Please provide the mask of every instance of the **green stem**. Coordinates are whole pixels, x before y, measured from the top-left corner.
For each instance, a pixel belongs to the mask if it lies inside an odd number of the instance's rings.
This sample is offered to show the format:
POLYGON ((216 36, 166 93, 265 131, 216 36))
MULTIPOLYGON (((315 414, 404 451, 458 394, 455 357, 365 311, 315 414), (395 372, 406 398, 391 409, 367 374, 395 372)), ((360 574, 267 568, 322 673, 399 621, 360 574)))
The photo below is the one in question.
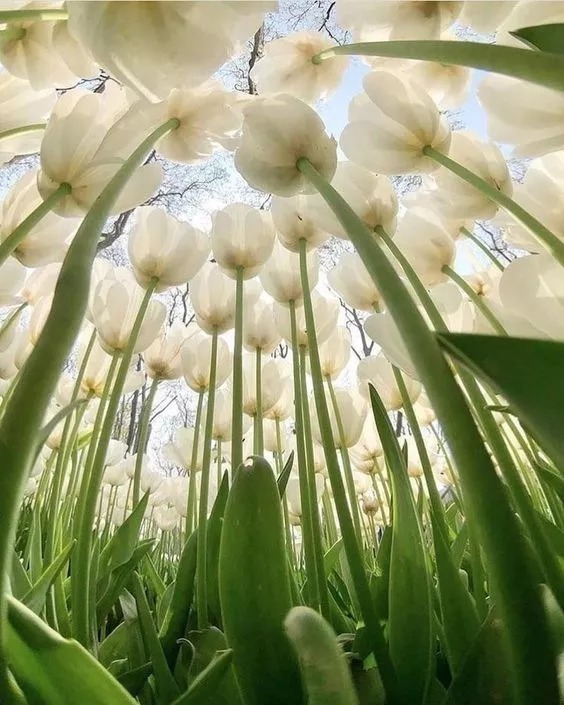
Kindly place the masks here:
POLYGON ((203 407, 204 395, 204 391, 199 391, 198 398, 195 421, 194 433, 189 470, 189 479, 188 500, 186 526, 186 539, 189 537, 195 527, 196 487, 196 469, 197 465, 200 435, 201 420, 203 407))
POLYGON ((345 552, 358 601, 388 700, 393 704, 397 703, 397 683, 394 669, 374 605, 358 540, 348 504, 347 495, 343 481, 335 447, 324 387, 318 347, 315 335, 315 321, 309 288, 307 267, 306 242, 303 238, 300 242, 300 269, 302 289, 304 293, 304 307, 306 327, 308 335, 309 350, 314 396, 328 472, 342 535, 345 552))
POLYGON ((140 483, 143 459, 146 449, 149 437, 150 425, 150 417, 154 400, 160 379, 154 378, 150 387, 149 393, 143 407, 141 414, 135 466, 134 474, 132 507, 135 508, 139 502, 140 498, 140 483))
POLYGON ((201 476, 199 503, 198 524, 197 529, 198 533, 197 568, 197 620, 199 629, 208 628, 207 570, 207 519, 211 456, 212 434, 215 399, 216 373, 217 362, 218 334, 216 329, 213 330, 212 339, 208 395, 205 426, 203 458, 201 476))
POLYGON ((479 433, 472 415, 434 336, 429 330, 409 292, 373 235, 340 195, 332 188, 306 158, 297 161, 299 169, 317 189, 343 225, 382 295, 441 424, 457 466, 464 492, 469 518, 477 526, 495 588, 511 659, 516 704, 527 705, 538 700, 551 705, 560 702, 554 655, 548 623, 520 527, 506 496, 504 488, 479 433))
POLYGON ((0 424, 0 463, 2 470, 0 477, 0 575, 3 582, 0 591, 0 692, 8 685, 7 662, 5 651, 6 625, 6 605, 4 589, 10 574, 11 554, 13 548, 19 508, 35 447, 35 439, 65 360, 69 353, 82 323, 88 300, 91 267, 95 256, 99 235, 120 193, 134 172, 160 137, 178 126, 178 120, 172 119, 160 126, 147 137, 121 166, 98 197, 80 226, 65 256, 55 289, 52 305, 40 337, 25 364, 0 424))
POLYGON ((476 293, 464 278, 460 276, 457 272, 447 265, 441 269, 466 295, 472 302, 492 327, 498 335, 507 335, 507 331, 487 305, 483 298, 476 293))
POLYGON ((235 474, 243 461, 243 377, 242 358, 243 336, 244 276, 244 271, 243 267, 237 267, 236 274, 235 328, 234 333, 232 398, 232 422, 231 459, 232 473, 235 474))
POLYGON ((460 232, 480 249, 486 256, 496 268, 503 272, 505 268, 503 264, 499 261, 486 245, 473 233, 465 227, 460 228, 460 232))
POLYGON ((68 19, 68 13, 66 10, 54 9, 41 9, 4 10, 0 10, 0 23, 19 22, 26 22, 36 20, 55 21, 68 19))
POLYGON ((61 200, 71 193, 72 189, 71 185, 67 183, 61 183, 57 189, 25 218, 0 244, 0 265, 3 264, 10 255, 26 237, 30 232, 61 200))
POLYGON ((503 74, 558 90, 564 90, 564 58, 556 54, 525 49, 472 42, 429 40, 409 41, 368 42, 336 46, 319 53, 312 58, 314 64, 338 55, 355 55, 374 56, 429 61, 452 65, 467 66, 486 71, 503 74))
POLYGON ((107 407, 91 468, 87 476, 88 486, 79 520, 73 579, 73 627, 75 638, 88 648, 92 647, 95 630, 95 610, 91 610, 90 598, 92 579, 91 562, 92 540, 92 529, 95 516, 97 499, 103 477, 106 455, 121 397, 128 373, 134 349, 145 315, 158 280, 154 277, 150 285, 146 290, 135 319, 126 346, 121 353, 118 369, 107 407))
MULTIPOLYGON (((508 196, 492 186, 486 181, 465 167, 430 146, 424 146, 423 153, 475 188, 516 218, 553 256, 564 267, 564 243, 538 220, 508 196)), ((537 55, 541 52, 532 52, 537 55)))
POLYGON ((301 520, 303 551, 310 604, 317 608, 320 603, 319 592, 319 584, 313 537, 310 485, 308 479, 308 465, 305 447, 305 436, 304 413, 306 403, 302 390, 296 315, 294 301, 290 301, 289 306, 291 333, 293 373, 295 416, 295 424, 298 476, 302 511, 301 520))
POLYGON ((0 132, 0 143, 4 140, 16 136, 30 132, 35 132, 44 130, 46 126, 46 123, 36 123, 27 125, 21 126, 13 128, 0 132))
POLYGON ((254 454, 262 456, 264 452, 263 425, 262 396, 262 350, 257 347, 255 354, 255 376, 256 398, 256 408, 253 443, 253 450, 254 454))

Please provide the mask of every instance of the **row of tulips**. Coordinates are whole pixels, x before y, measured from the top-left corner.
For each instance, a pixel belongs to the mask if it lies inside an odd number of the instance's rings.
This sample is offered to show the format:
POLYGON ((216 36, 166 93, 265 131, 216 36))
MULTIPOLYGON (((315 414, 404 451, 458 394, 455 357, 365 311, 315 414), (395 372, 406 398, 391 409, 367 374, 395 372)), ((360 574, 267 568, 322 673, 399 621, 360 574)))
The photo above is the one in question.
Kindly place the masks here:
POLYGON ((338 2, 341 21, 361 43, 338 46, 312 31, 272 41, 251 72, 261 97, 232 94, 209 78, 259 26, 275 2, 236 2, 68 2, 0 9, 0 89, 8 117, 0 116, 0 158, 39 153, 39 166, 16 182, 2 203, 0 231, 0 380, 0 703, 23 705, 63 703, 281 705, 456 705, 490 703, 557 705, 561 700, 564 515, 561 358, 562 154, 561 108, 564 68, 560 3, 498 3, 338 2), (234 152, 234 165, 251 187, 273 196, 269 211, 234 202, 215 213, 210 235, 147 202, 162 180, 159 158, 194 165, 221 148, 234 152), (502 150, 465 132, 452 132, 441 109, 461 105, 472 67, 491 71, 478 89, 495 137, 536 158, 515 188, 502 150), (344 162, 312 105, 342 84, 349 55, 363 55, 373 64, 340 139, 344 162), (183 378, 194 399, 194 423, 158 439, 150 419, 162 389, 183 378), (107 219, 137 207, 127 238, 128 268, 96 257, 98 240, 107 219), (116 419, 126 395, 146 383, 134 454, 116 436, 116 419), (474 222, 491 218, 502 227, 509 242, 528 252, 507 265, 477 237, 474 222), (350 332, 341 324, 339 300, 363 317, 363 334, 382 350, 355 362, 350 332), (163 293, 187 284, 194 323, 168 322, 163 293), (458 20, 484 32, 498 29, 498 45, 439 39, 458 20), (75 76, 90 78, 100 66, 111 76, 102 93, 72 88, 55 99, 53 89, 75 76), (400 205, 389 175, 424 174, 423 186, 400 205), (331 236, 349 242, 335 267, 325 273, 318 254, 331 236), (151 432, 163 457, 179 474, 168 477, 152 468, 151 432), (472 252, 481 266, 468 276, 457 271, 457 252, 472 252), (534 95, 534 120, 515 109, 534 95), (288 360, 276 354, 281 340, 289 346, 288 360))

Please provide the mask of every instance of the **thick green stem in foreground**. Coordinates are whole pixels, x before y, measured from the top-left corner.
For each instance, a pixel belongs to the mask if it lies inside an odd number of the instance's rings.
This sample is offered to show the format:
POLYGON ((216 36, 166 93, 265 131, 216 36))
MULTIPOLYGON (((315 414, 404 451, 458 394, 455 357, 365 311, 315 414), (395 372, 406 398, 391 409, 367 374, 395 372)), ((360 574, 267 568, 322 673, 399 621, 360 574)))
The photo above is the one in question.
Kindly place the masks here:
POLYGON ((553 256, 560 264, 564 267, 564 243, 538 220, 512 199, 492 186, 486 181, 465 167, 430 146, 423 147, 423 153, 475 188, 516 218, 553 256))
POLYGON ((208 502, 210 475, 212 435, 215 399, 216 373, 217 364, 218 336, 217 330, 213 330, 212 341, 208 392, 201 477, 199 501, 198 524, 197 528, 198 534, 197 567, 196 577, 197 583, 197 613, 198 629, 204 629, 209 626, 208 617, 207 578, 207 528, 208 502))
POLYGON ((7 664, 4 652, 6 620, 5 588, 10 576, 11 555, 21 500, 35 449, 35 438, 63 366, 81 326, 88 301, 91 268, 95 255, 99 235, 120 193, 136 169, 141 165, 147 154, 160 137, 178 126, 178 120, 172 119, 160 126, 150 134, 121 166, 96 200, 80 226, 65 256, 55 289, 52 306, 39 339, 23 368, 0 425, 0 464, 2 468, 0 475, 0 575, 3 581, 0 592, 0 692, 8 692, 7 664))
POLYGON ((71 193, 72 189, 69 183, 62 183, 55 191, 36 208, 14 229, 10 235, 0 243, 0 265, 5 262, 8 257, 12 253, 31 231, 55 206, 58 202, 71 193))
POLYGON ((152 382, 150 388, 149 393, 143 407, 141 415, 138 439, 137 450, 133 482, 133 491, 132 508, 134 509, 139 502, 140 498, 140 485, 143 460, 149 435, 150 423, 150 418, 154 400, 160 379, 156 378, 152 382))
POLYGON ((90 599, 92 579, 91 562, 92 540, 92 529, 96 513, 96 506, 105 467, 105 461, 118 409, 139 333, 153 293, 159 280, 153 278, 143 297, 124 351, 114 353, 120 360, 114 385, 112 389, 88 479, 88 487, 79 520, 77 543, 73 565, 72 585, 73 607, 73 627, 75 638, 88 648, 92 648, 95 631, 94 615, 91 611, 90 599))
POLYGON ((338 55, 353 55, 376 56, 437 62, 443 64, 467 66, 486 71, 503 74, 542 85, 560 91, 564 90, 564 57, 560 55, 526 49, 473 42, 430 40, 408 41, 397 41, 370 42, 336 46, 319 53, 311 59, 315 65, 338 55))
POLYGON ((507 499, 504 489, 482 440, 471 413, 433 334, 429 330, 414 301, 373 235, 340 195, 332 188, 307 159, 303 158, 296 163, 299 169, 319 191, 346 230, 371 276, 381 293, 440 421, 458 469, 465 496, 469 518, 478 528, 505 628, 504 632, 510 649, 516 704, 528 705, 532 702, 554 705, 559 704, 559 693, 552 639, 540 595, 517 520, 507 499))
MULTIPOLYGON (((387 697, 391 705, 397 703, 397 685, 395 673, 372 598, 361 552, 348 504, 347 497, 336 452, 324 387, 318 347, 315 335, 315 321, 309 288, 307 264, 306 242, 303 238, 300 242, 300 269, 302 290, 304 291, 304 309, 310 356, 310 363, 315 403, 328 472, 342 535, 345 552, 357 598, 387 697)), ((309 177, 307 170, 303 172, 309 177)))
POLYGON ((232 473, 236 472, 243 460, 243 386, 242 350, 243 342, 244 273, 243 266, 236 269, 236 289, 233 364, 232 399, 232 424, 231 459, 232 473))

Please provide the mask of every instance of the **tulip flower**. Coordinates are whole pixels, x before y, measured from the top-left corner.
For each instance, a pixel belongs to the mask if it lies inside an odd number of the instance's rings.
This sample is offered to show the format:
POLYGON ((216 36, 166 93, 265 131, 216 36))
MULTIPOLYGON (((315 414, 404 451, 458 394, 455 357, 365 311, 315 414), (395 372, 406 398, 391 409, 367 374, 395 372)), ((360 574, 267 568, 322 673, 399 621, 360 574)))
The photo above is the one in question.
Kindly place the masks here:
MULTIPOLYGON (((335 389, 335 395, 337 410, 330 406, 330 413, 331 427, 335 448, 349 448, 355 445, 359 440, 367 414, 367 406, 365 401, 357 392, 346 389, 335 389), (339 417, 337 421, 337 413, 339 417)), ((312 413, 312 434, 316 441, 321 444, 322 439, 317 413, 312 413)), ((310 409, 316 409, 312 401, 310 409)))
MULTIPOLYGON (((124 114, 128 106, 124 94, 117 89, 108 89, 102 94, 87 93, 77 89, 61 96, 55 106, 47 124, 41 146, 40 158, 41 166, 38 178, 38 188, 44 200, 55 193, 61 196, 53 209, 59 215, 75 217, 84 215, 131 152, 129 142, 123 143, 113 133, 120 133, 119 118, 124 114)), ((110 212, 116 214, 140 204, 154 192, 160 183, 162 176, 161 166, 154 162, 138 168, 125 186, 110 212)), ((140 143, 144 135, 135 133, 134 126, 128 123, 128 138, 140 143)))
POLYGON ((201 469, 202 459, 202 449, 200 446, 200 451, 197 457, 195 467, 190 467, 190 462, 192 455, 192 448, 195 436, 193 427, 180 427, 174 432, 172 441, 163 447, 163 455, 167 461, 191 472, 201 469))
MULTIPOLYGON (((474 0, 471 2, 465 2, 459 20, 461 24, 470 26, 474 31, 480 34, 494 33, 517 3, 517 0, 474 0)), ((518 25, 521 27, 526 25, 518 25)))
POLYGON ((319 348, 319 352, 321 365, 322 375, 326 378, 336 379, 345 368, 350 358, 351 350, 351 336, 347 328, 343 326, 336 326, 319 348))
POLYGON ((207 262, 201 269, 191 282, 190 289, 191 304, 196 314, 196 321, 203 330, 211 334, 215 330, 219 333, 227 331, 234 326, 235 306, 235 282, 224 274, 217 264, 207 262))
POLYGON ((265 419, 273 420, 277 422, 282 422, 291 417, 294 413, 294 401, 292 380, 289 371, 288 374, 282 377, 282 390, 276 402, 267 410, 265 410, 264 415, 265 419))
MULTIPOLYGON (((286 493, 288 501, 289 510, 295 517, 302 517, 302 502, 299 479, 296 477, 290 477, 287 487, 286 493)), ((317 501, 320 501, 325 485, 324 478, 319 473, 315 473, 315 492, 317 501)))
MULTIPOLYGON (((211 337, 200 332, 196 332, 188 338, 182 347, 180 353, 184 378, 189 387, 197 392, 205 391, 209 388, 211 373, 211 350, 213 342, 211 337)), ((220 387, 227 379, 231 370, 231 357, 227 343, 223 338, 218 337, 218 348, 215 386, 220 387)))
POLYGON ((243 345, 250 353, 259 350, 263 353, 268 355, 273 352, 280 342, 281 337, 275 323, 272 304, 261 297, 253 306, 244 312, 243 321, 243 345))
POLYGON ((38 152, 43 134, 46 118, 56 101, 56 93, 50 89, 38 91, 32 90, 28 82, 15 77, 3 70, 0 74, 0 103, 3 107, 0 117, 0 164, 10 160, 13 156, 31 154, 38 152))
MULTIPOLYGON (((340 308, 337 299, 326 297, 314 290, 311 295, 315 321, 315 330, 317 341, 320 344, 327 339, 336 326, 340 308)), ((291 316, 289 308, 275 301, 274 308, 274 313, 276 324, 283 338, 292 344, 291 323, 291 316)), ((295 309, 297 330, 297 346, 308 348, 308 339, 304 307, 301 306, 295 309)))
POLYGON ((128 252, 135 277, 140 286, 147 287, 155 277, 158 281, 155 291, 163 291, 168 288, 185 284, 199 271, 208 257, 210 250, 208 237, 201 231, 189 224, 177 220, 162 209, 154 207, 141 207, 136 212, 136 222, 129 234, 128 245, 128 252))
MULTIPOLYGON (((52 213, 47 213, 25 236, 12 250, 12 254, 24 265, 30 267, 37 267, 54 262, 61 262, 67 249, 69 239, 76 229, 77 223, 71 219, 63 219, 52 213)), ((0 242, 5 242, 21 222, 42 203, 42 199, 38 191, 36 183, 37 175, 33 170, 24 174, 7 195, 2 203, 0 218, 0 242)))
MULTIPOLYGON (((94 396, 101 398, 107 385, 112 361, 111 355, 96 341, 89 352, 80 385, 81 396, 87 397, 94 396)), ((141 387, 145 381, 143 373, 137 369, 130 368, 128 372, 122 393, 127 394, 141 387)), ((82 349, 79 354, 78 362, 82 364, 86 350, 82 349)), ((114 381, 110 379, 110 384, 114 381)))
MULTIPOLYGON (((339 162, 331 184, 372 231, 381 226, 391 235, 395 231, 398 203, 394 188, 387 177, 375 174, 351 162, 339 162)), ((309 212, 309 217, 318 224, 320 228, 337 237, 348 240, 347 232, 329 207, 320 195, 315 195, 307 198, 307 205, 309 212)))
POLYGON ((70 32, 90 51, 98 63, 120 81, 154 100, 166 97, 172 89, 188 85, 199 85, 237 53, 240 46, 253 35, 263 21, 264 13, 276 7, 276 3, 270 1, 208 2, 188 2, 148 4, 112 1, 91 2, 72 1, 68 3, 70 32))
MULTIPOLYGON (((266 292, 272 296, 277 303, 287 305, 291 302, 300 302, 303 297, 299 266, 299 256, 280 245, 276 245, 270 258, 260 272, 259 279, 266 292)), ((319 262, 317 252, 313 251, 307 255, 308 280, 310 287, 314 288, 317 282, 319 273, 319 262)))
MULTIPOLYGON (((132 332, 135 321, 145 294, 128 272, 121 271, 119 280, 105 279, 99 282, 94 292, 92 302, 92 311, 93 321, 97 331, 100 344, 110 354, 125 349, 132 332)), ((148 302, 147 310, 141 323, 138 336, 134 346, 133 353, 143 352, 157 336, 166 316, 166 309, 163 303, 159 301, 153 300, 148 302)))
POLYGON ((299 194, 288 198, 274 196, 272 200, 271 211, 274 223, 280 241, 284 247, 293 252, 299 252, 299 242, 306 239, 308 250, 322 245, 327 239, 330 234, 321 229, 313 218, 309 205, 310 199, 306 196, 299 194))
POLYGON ((258 273, 271 254, 274 246, 275 236, 270 214, 241 203, 233 203, 214 214, 211 238, 214 257, 216 261, 225 273, 235 279, 239 270, 244 279, 252 278, 258 273))
POLYGON ((243 131, 240 144, 235 153, 235 166, 248 183, 254 188, 280 196, 288 197, 300 193, 314 193, 314 189, 297 167, 299 158, 307 158, 324 177, 330 180, 335 172, 337 160, 335 140, 326 134, 323 122, 314 110, 301 101, 288 94, 280 95, 258 99, 248 104, 244 109, 243 131))
POLYGON ((257 380, 255 355, 245 355, 243 359, 243 412, 250 416, 256 416, 260 410, 261 415, 275 405, 283 391, 283 380, 287 372, 285 365, 280 365, 278 360, 271 358, 261 362, 261 371, 259 380, 257 380), (260 398, 256 382, 260 382, 260 398))
POLYGON ((521 0, 521 2, 508 3, 510 12, 504 14, 506 15, 497 27, 496 43, 506 45, 522 47, 523 43, 516 37, 512 36, 511 32, 527 27, 555 24, 564 22, 564 10, 559 2, 552 0, 540 3, 530 0, 521 0))
POLYGON ((4 308, 20 304, 26 299, 25 293, 22 289, 26 278, 26 269, 18 262, 12 259, 8 259, 0 268, 0 307, 4 308))
POLYGON ((189 337, 188 328, 178 321, 174 321, 171 326, 161 330, 157 337, 144 351, 144 360, 148 376, 154 379, 174 380, 182 376, 181 349, 189 337))
POLYGON ((287 93, 311 104, 334 93, 340 85, 348 65, 348 57, 335 57, 335 61, 315 63, 311 60, 315 55, 334 46, 333 42, 318 32, 304 31, 291 34, 267 43, 263 55, 250 72, 251 79, 256 83, 259 94, 287 93))
MULTIPOLYGON (((395 379, 392 367, 382 353, 362 359, 357 366, 357 375, 359 382, 359 390, 368 399, 368 384, 373 385, 386 409, 390 411, 397 411, 403 407, 403 400, 395 379)), ((419 382, 406 376, 404 377, 410 401, 414 403, 421 392, 421 386, 419 382)))
MULTIPOLYGON (((408 65, 402 66, 402 71, 412 79, 424 87, 427 92, 441 110, 449 110, 459 108, 466 103, 470 89, 472 72, 467 67, 446 64, 435 62, 417 61, 415 62, 404 62, 408 65)), ((450 37, 443 37, 444 40, 450 37)))
MULTIPOLYGON (((489 185, 510 197, 513 191, 511 177, 503 155, 496 145, 479 141, 473 134, 465 131, 453 132, 449 156, 453 159, 486 181, 489 185)), ((442 211, 448 218, 467 219, 491 219, 496 213, 499 207, 485 195, 444 167, 437 170, 434 175, 438 190, 438 196, 442 211)))
POLYGON ((336 266, 328 272, 327 278, 331 286, 344 301, 350 307, 364 311, 379 311, 382 305, 381 296, 368 273, 359 255, 355 253, 345 252, 341 256, 336 266))
POLYGON ((380 473, 383 467, 384 452, 374 419, 373 414, 368 413, 365 420, 358 442, 348 450, 354 467, 359 471, 369 474, 380 473))
POLYGON ((441 153, 447 153, 450 145, 450 131, 445 118, 441 116, 434 102, 419 84, 405 76, 377 70, 367 75, 363 82, 365 92, 354 98, 349 107, 349 123, 341 134, 340 145, 347 158, 373 172, 385 174, 398 174, 414 172, 424 173, 434 171, 438 165, 424 153, 424 148, 430 146, 441 153))

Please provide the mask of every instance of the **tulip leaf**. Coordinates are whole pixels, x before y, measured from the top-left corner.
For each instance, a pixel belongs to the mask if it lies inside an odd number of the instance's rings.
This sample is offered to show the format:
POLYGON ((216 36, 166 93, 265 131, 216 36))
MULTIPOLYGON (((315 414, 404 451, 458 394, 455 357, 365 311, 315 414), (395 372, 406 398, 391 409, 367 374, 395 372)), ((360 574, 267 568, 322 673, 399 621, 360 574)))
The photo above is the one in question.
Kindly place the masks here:
POLYGON ((47 593, 53 583, 68 561, 69 557, 74 546, 75 541, 71 541, 61 552, 48 567, 21 600, 25 606, 32 610, 36 614, 40 614, 44 606, 47 593))
POLYGON ((564 463, 564 409, 562 402, 564 395, 564 379, 562 375, 562 366, 564 359, 564 344, 552 341, 481 335, 441 333, 437 335, 439 343, 448 354, 458 360, 474 374, 488 383, 507 400, 515 413, 557 465, 564 463))
POLYGON ((108 574, 125 564, 130 560, 139 541, 139 534, 142 522, 147 508, 149 493, 147 492, 131 513, 119 527, 110 540, 101 552, 99 559, 98 580, 103 581, 107 578, 108 574))
POLYGON ((527 45, 535 49, 545 52, 551 52, 557 54, 564 54, 564 23, 525 27, 508 33, 522 41, 527 45))
POLYGON ((280 497, 282 498, 284 496, 290 476, 293 465, 294 457, 294 451, 291 451, 285 464, 277 479, 277 483, 280 497))
POLYGON ((117 679, 120 683, 131 695, 136 696, 142 689, 153 670, 152 664, 149 662, 130 670, 121 673, 117 677, 117 679))
POLYGON ((330 625, 315 611, 307 607, 294 607, 284 621, 286 632, 298 656, 304 683, 308 696, 308 705, 358 705, 358 699, 345 656, 330 625))
POLYGON ((422 529, 419 521, 404 457, 383 404, 375 390, 370 384, 370 397, 376 425, 380 437, 391 479, 394 514, 393 518, 389 575, 389 610, 388 627, 390 655, 397 674, 401 701, 416 704, 425 702, 433 671, 433 650, 431 584, 428 568, 422 529))
POLYGON ((206 552, 207 564, 206 572, 208 603, 208 608, 215 617, 218 624, 221 625, 221 612, 219 596, 218 571, 218 558, 223 520, 229 489, 229 482, 227 470, 224 474, 208 520, 206 529, 207 533, 207 548, 206 552))
POLYGON ((176 660, 180 646, 178 640, 185 635, 190 610, 193 600, 197 553, 197 531, 194 531, 186 541, 182 551, 177 571, 172 597, 164 617, 159 636, 168 664, 172 668, 176 660))
POLYGON ((180 696, 172 705, 206 705, 209 703, 217 703, 216 693, 227 673, 231 665, 233 654, 232 650, 226 650, 218 653, 215 657, 201 673, 196 677, 186 693, 180 696))
POLYGON ((326 552, 324 556, 324 564, 325 574, 328 575, 332 572, 336 565, 343 549, 343 543, 342 538, 339 538, 326 552))
POLYGON ((6 635, 10 669, 30 703, 40 703, 44 705, 74 705, 78 702, 84 705, 135 705, 135 701, 109 672, 76 641, 64 639, 31 611, 11 596, 6 596, 8 611, 6 635))
POLYGON ((11 586, 12 592, 15 597, 20 600, 31 588, 32 584, 27 574, 17 553, 14 551, 12 555, 11 586))
POLYGON ((219 559, 219 584, 223 623, 228 646, 233 649, 233 665, 245 705, 300 705, 303 701, 299 669, 296 656, 283 630, 283 620, 292 607, 280 496, 273 470, 264 458, 253 456, 239 466, 230 491, 225 512, 219 559))

